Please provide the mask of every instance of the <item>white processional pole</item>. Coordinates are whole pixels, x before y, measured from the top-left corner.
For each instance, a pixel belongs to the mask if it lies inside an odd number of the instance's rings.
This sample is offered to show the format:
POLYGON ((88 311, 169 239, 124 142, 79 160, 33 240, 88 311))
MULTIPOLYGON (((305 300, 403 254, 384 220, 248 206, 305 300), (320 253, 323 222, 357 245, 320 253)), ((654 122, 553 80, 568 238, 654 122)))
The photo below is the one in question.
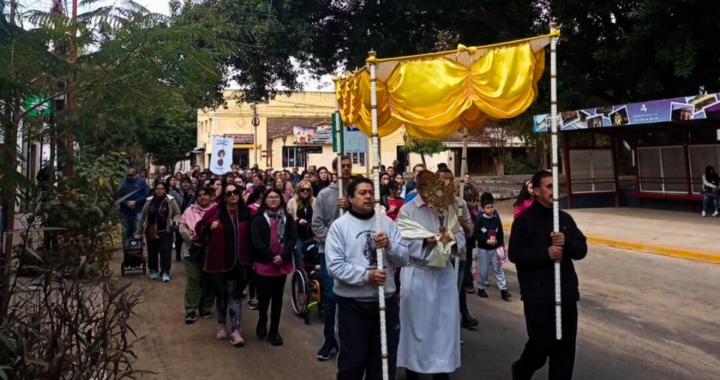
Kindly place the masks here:
MULTIPOLYGON (((458 197, 464 200, 463 186, 464 177, 467 172, 467 140, 468 138, 467 127, 463 126, 463 144, 462 149, 461 168, 460 179, 458 187, 458 197)), ((459 291, 462 291, 462 287, 459 283, 458 285, 459 271, 460 253, 458 250, 455 260, 455 281, 458 286, 459 291)), ((458 216, 463 216, 464 203, 462 203, 458 210, 458 216)), ((466 246, 466 250, 471 248, 466 246)), ((468 265, 467 261, 465 265, 468 265)))
MULTIPOLYGON (((552 35, 550 40, 551 46, 551 110, 551 135, 552 157, 553 198, 553 233, 559 232, 559 209, 558 198, 559 194, 558 171, 558 149, 557 126, 557 79, 556 56, 557 35, 552 35)), ((561 265, 558 260, 554 264, 556 325, 556 340, 562 340, 562 309, 561 286, 561 265)), ((551 22, 550 27, 553 34, 557 32, 557 23, 551 22)))
MULTIPOLYGON (((341 136, 342 136, 341 117, 339 108, 338 93, 338 88, 337 84, 340 78, 334 77, 333 81, 335 84, 336 93, 335 94, 335 111, 333 115, 334 119, 334 124, 336 127, 337 155, 337 165, 335 169, 337 174, 338 186, 338 199, 342 199, 344 195, 343 192, 342 167, 342 152, 341 143, 342 145, 341 136)), ((343 211, 340 207, 339 213, 342 217, 343 211)))
MULTIPOLYGON (((371 106, 372 136, 372 147, 374 156, 373 169, 373 176, 375 196, 375 205, 376 231, 381 232, 380 189, 379 166, 380 159, 379 150, 378 125, 377 102, 377 68, 376 55, 375 51, 370 51, 368 61, 370 72, 371 106)), ((389 380, 388 363, 388 357, 385 306, 385 290, 384 286, 379 286, 378 290, 380 317, 381 341, 381 354, 382 360, 383 380, 389 380)), ((377 249, 377 261, 378 269, 384 269, 384 264, 382 249, 377 249)))

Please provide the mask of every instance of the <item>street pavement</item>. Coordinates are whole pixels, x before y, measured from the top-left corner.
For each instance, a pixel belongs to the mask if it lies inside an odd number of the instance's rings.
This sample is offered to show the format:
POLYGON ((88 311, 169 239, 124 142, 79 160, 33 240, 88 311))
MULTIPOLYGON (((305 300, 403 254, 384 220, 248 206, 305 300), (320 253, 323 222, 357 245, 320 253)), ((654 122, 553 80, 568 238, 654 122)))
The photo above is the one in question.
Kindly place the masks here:
MULTIPOLYGON (((720 265, 703 263, 591 245, 588 257, 577 264, 581 285, 580 316, 575 380, 718 380, 720 374, 720 265)), ((322 324, 316 313, 308 326, 292 313, 288 291, 285 298, 281 331, 286 345, 278 348, 257 340, 254 335, 257 312, 245 308, 242 323, 246 347, 232 348, 227 341, 217 341, 214 336, 215 320, 199 320, 193 325, 185 325, 183 307, 184 276, 182 264, 173 262, 171 283, 152 282, 139 272, 131 273, 119 281, 147 290, 144 303, 136 308, 137 317, 129 322, 137 333, 146 338, 137 344, 137 368, 157 372, 144 378, 162 380, 231 379, 236 380, 255 379, 329 380, 334 378, 334 361, 318 362, 314 357, 322 341, 322 324)), ((481 322, 480 331, 463 330, 462 367, 453 375, 452 379, 475 380, 510 379, 509 367, 522 351, 526 338, 525 328, 515 269, 511 263, 506 268, 510 290, 514 296, 511 303, 502 301, 491 274, 490 298, 484 300, 469 294, 470 311, 481 322)), ((535 375, 534 380, 547 380, 547 366, 535 375)), ((404 379, 404 372, 400 369, 398 379, 404 379)))

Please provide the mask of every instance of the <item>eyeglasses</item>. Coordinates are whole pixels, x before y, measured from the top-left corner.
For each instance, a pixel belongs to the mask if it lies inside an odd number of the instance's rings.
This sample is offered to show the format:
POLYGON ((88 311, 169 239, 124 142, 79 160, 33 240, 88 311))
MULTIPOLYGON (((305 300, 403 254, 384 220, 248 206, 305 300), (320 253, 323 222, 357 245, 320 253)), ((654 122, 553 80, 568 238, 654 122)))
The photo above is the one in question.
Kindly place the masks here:
POLYGON ((241 194, 240 190, 236 190, 238 189, 234 190, 228 191, 224 194, 228 197, 235 196, 239 196, 241 194))
POLYGON ((298 190, 301 192, 308 192, 312 189, 307 188, 303 188, 298 190))

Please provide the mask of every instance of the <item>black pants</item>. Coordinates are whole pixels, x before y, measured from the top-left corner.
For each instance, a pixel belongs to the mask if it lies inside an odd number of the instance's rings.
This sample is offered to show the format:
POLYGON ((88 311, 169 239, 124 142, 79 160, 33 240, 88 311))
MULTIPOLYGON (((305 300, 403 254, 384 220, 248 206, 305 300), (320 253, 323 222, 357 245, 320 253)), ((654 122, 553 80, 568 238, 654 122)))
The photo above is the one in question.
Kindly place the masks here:
POLYGON ((248 291, 249 295, 248 300, 252 300, 257 298, 257 275, 254 270, 250 267, 248 275, 249 276, 248 285, 248 291))
MULTIPOLYGON (((406 369, 406 379, 409 380, 419 380, 419 378, 420 374, 416 372, 406 369)), ((435 380, 449 380, 450 378, 448 373, 439 373, 437 374, 433 374, 432 379, 435 380)))
MULTIPOLYGON (((475 239, 471 239, 467 241, 466 258, 466 263, 464 271, 464 275, 462 284, 463 284, 462 288, 473 287, 474 285, 474 280, 472 276, 471 267, 473 262, 472 251, 475 246, 475 239)), ((463 292, 464 292, 464 289, 459 289, 463 292)))
POLYGON ((182 236, 178 230, 176 233, 175 231, 175 245, 176 257, 176 261, 181 261, 182 259, 182 245, 184 240, 182 236))
POLYGON ((524 311, 528 336, 528 341, 519 360, 513 364, 515 375, 514 380, 530 380, 535 372, 544 366, 549 356, 549 380, 572 380, 575 358, 578 319, 577 303, 564 303, 562 307, 562 340, 557 341, 555 337, 555 306, 551 304, 537 304, 524 302, 524 311))
POLYGON ((268 317, 268 309, 272 302, 269 333, 275 333, 279 332, 279 326, 282 308, 284 289, 287 275, 283 275, 275 277, 269 277, 256 275, 259 306, 259 324, 266 325, 268 317))
POLYGON ((159 239, 147 239, 148 261, 148 266, 151 271, 158 271, 159 268, 160 272, 169 274, 171 267, 171 255, 173 240, 172 233, 164 232, 159 232, 159 239), (158 266, 158 255, 159 259, 160 269, 158 266))
MULTIPOLYGON (((381 342, 379 312, 362 313, 352 303, 351 299, 336 296, 336 336, 339 347, 337 357, 337 380, 382 380, 381 342)), ((394 379, 396 374, 397 354, 400 334, 399 303, 392 297, 386 299, 386 326, 388 353, 388 370, 390 379, 394 379)))

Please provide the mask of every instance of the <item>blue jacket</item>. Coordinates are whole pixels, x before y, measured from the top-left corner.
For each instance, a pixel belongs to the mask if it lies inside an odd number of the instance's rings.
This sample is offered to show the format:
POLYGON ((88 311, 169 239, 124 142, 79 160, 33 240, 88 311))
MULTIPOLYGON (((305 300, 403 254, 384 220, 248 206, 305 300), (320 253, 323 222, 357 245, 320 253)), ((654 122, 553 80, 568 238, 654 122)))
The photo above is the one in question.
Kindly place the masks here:
POLYGON ((149 195, 149 188, 145 179, 140 178, 136 178, 133 182, 123 181, 118 196, 118 200, 132 193, 132 195, 120 203, 120 211, 122 216, 135 216, 141 213, 144 205, 149 195), (127 204, 130 200, 136 202, 134 209, 130 209, 127 204))

